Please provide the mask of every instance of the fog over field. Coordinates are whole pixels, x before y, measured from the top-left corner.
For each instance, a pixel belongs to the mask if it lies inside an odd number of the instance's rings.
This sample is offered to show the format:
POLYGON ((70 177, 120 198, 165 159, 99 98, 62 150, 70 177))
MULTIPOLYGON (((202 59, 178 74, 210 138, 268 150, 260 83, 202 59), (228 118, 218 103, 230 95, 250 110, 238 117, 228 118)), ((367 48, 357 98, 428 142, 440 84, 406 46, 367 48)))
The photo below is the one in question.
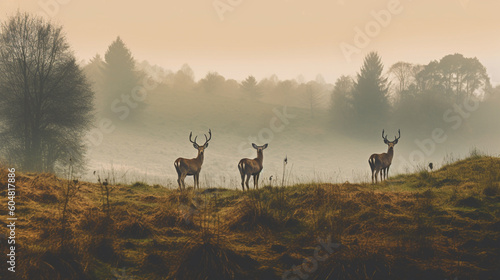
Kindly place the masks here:
POLYGON ((281 279, 497 279, 500 272, 500 51, 498 0, 339 0, 335 1, 257 0, 135 1, 113 0, 0 0, 0 187, 0 225, 0 247, 1 279, 166 279, 170 280, 281 279))
MULTIPOLYGON (((110 114, 111 126, 115 128, 112 133, 106 133, 104 129, 99 129, 99 122, 105 117, 101 117, 96 121, 97 127, 89 133, 88 172, 95 170, 114 178, 118 182, 130 183, 140 181, 177 188, 177 175, 173 165, 174 160, 179 157, 194 158, 197 152, 189 141, 190 131, 201 146, 210 128, 213 137, 206 151, 201 176, 201 185, 207 187, 220 186, 230 188, 240 188, 240 182, 237 164, 240 158, 256 158, 256 151, 251 147, 251 143, 262 145, 268 142, 269 146, 264 152, 264 167, 260 183, 280 185, 283 175, 283 160, 287 156, 286 183, 323 182, 366 182, 371 180, 368 158, 372 153, 388 152, 382 136, 383 128, 391 141, 401 129, 401 138, 395 148, 394 160, 390 170, 391 175, 422 170, 431 162, 437 167, 468 155, 475 150, 497 156, 500 151, 498 144, 498 124, 493 117, 497 114, 492 106, 499 106, 479 98, 457 103, 450 102, 434 107, 425 107, 429 101, 424 100, 414 104, 415 119, 401 119, 407 113, 392 109, 392 115, 383 123, 369 120, 359 128, 347 126, 340 129, 332 109, 332 94, 335 86, 322 81, 302 82, 294 81, 280 81, 272 77, 259 82, 260 96, 258 100, 250 100, 234 80, 214 82, 214 92, 206 92, 206 78, 186 83, 174 83, 186 69, 172 72, 156 69, 161 77, 148 79, 153 88, 147 92, 144 107, 138 115, 133 115, 135 109, 130 106, 130 115, 124 114, 125 110, 110 114), (315 85, 315 93, 312 99, 303 88, 305 84, 315 85), (124 121, 113 116, 127 115, 124 121), (420 123, 416 128, 411 126, 420 123)), ((141 63, 142 67, 154 71, 147 63, 141 63)), ((193 184, 192 177, 187 177, 188 186, 193 184)), ((401 102, 392 100, 393 107, 401 102)))
MULTIPOLYGON (((431 161, 435 167, 477 151, 493 155, 500 153, 498 119, 500 63, 498 52, 500 41, 496 35, 498 2, 494 1, 362 1, 315 1, 306 5, 298 1, 201 1, 197 4, 175 1, 106 1, 1 1, 0 20, 5 21, 18 11, 31 13, 62 27, 71 53, 84 73, 94 94, 92 118, 89 131, 83 131, 84 141, 71 148, 87 154, 79 163, 79 176, 87 180, 96 180, 94 171, 117 182, 141 181, 172 187, 178 186, 173 161, 179 157, 193 158, 198 153, 188 139, 190 132, 202 143, 211 128, 213 137, 206 151, 201 177, 202 186, 239 187, 238 161, 242 158, 255 158, 256 152, 250 144, 270 144, 264 152, 264 168, 260 181, 265 184, 282 184, 283 161, 287 156, 286 183, 315 181, 334 182, 363 182, 372 180, 367 158, 372 154, 386 152, 382 129, 391 141, 401 130, 401 137, 394 150, 390 175, 426 168, 431 161)), ((62 152, 47 167, 34 169, 62 172, 69 156, 62 152)), ((4 158, 16 157, 9 151, 4 158)))

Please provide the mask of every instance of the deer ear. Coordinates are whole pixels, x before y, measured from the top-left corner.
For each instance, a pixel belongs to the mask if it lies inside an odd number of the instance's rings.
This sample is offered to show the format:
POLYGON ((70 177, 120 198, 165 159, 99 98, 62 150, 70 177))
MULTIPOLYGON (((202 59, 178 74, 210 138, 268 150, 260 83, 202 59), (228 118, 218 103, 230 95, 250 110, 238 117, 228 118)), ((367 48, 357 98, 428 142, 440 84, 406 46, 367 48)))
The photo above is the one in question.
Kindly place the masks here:
POLYGON ((268 145, 267 142, 266 144, 262 146, 264 150, 265 149, 269 146, 268 145))
POLYGON ((193 146, 196 150, 197 149, 199 148, 198 144, 194 143, 193 142, 193 146))
POLYGON ((207 148, 209 143, 207 142, 204 146, 204 148, 207 148))
POLYGON ((384 139, 384 143, 387 144, 390 142, 386 139, 384 139))
POLYGON ((398 139, 397 138, 394 142, 393 140, 393 144, 397 144, 398 143, 398 139))
POLYGON ((258 146, 254 143, 252 143, 252 147, 255 149, 258 149, 258 146))

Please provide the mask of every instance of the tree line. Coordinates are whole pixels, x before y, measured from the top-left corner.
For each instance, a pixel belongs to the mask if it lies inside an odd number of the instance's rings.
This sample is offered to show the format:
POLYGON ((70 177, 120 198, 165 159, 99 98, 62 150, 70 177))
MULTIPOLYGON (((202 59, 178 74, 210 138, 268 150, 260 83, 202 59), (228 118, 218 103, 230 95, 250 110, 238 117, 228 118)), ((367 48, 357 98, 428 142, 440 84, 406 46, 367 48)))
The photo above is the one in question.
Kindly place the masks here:
MULTIPOLYGON (((384 127, 402 127, 411 128, 407 135, 425 132, 448 121, 444 113, 474 98, 480 100, 482 108, 476 115, 478 124, 499 115, 497 108, 500 103, 500 87, 492 88, 485 68, 477 58, 467 58, 460 54, 451 54, 423 65, 400 61, 385 69, 380 56, 375 52, 369 53, 355 78, 345 75, 338 78, 334 84, 328 84, 320 74, 310 82, 302 78, 281 80, 275 75, 258 80, 252 74, 241 82, 226 78, 216 72, 209 72, 197 81, 191 68, 186 63, 177 71, 171 71, 145 62, 137 62, 123 40, 119 37, 111 43, 103 57, 98 54, 84 65, 77 63, 61 27, 36 16, 19 12, 0 25, 0 147, 0 155, 3 160, 25 170, 54 172, 68 164, 83 165, 85 152, 83 137, 98 116, 117 118, 115 110, 123 103, 131 104, 130 95, 146 78, 154 76, 159 82, 153 94, 192 96, 199 94, 239 99, 250 104, 270 103, 304 108, 311 119, 327 118, 325 130, 356 136, 378 133, 384 127)), ((127 120, 139 119, 148 106, 148 102, 135 102, 127 120)), ((491 121, 491 126, 500 128, 499 124, 491 121)))
MULTIPOLYGON (((316 111, 327 107, 323 105, 328 98, 333 85, 326 83, 324 79, 320 74, 315 80, 305 82, 303 78, 285 80, 281 80, 275 75, 259 80, 255 76, 250 75, 240 82, 233 79, 226 78, 215 71, 209 71, 202 79, 197 80, 191 67, 186 63, 178 71, 172 71, 153 65, 146 61, 139 62, 134 59, 132 53, 119 36, 108 48, 103 58, 100 54, 96 54, 84 67, 85 72, 93 84, 99 113, 109 117, 113 117, 113 104, 122 99, 122 95, 132 92, 134 88, 138 86, 144 78, 150 76, 159 81, 159 87, 154 90, 155 94, 167 95, 171 94, 187 96, 200 94, 240 99, 253 104, 258 102, 281 104, 307 108, 310 112, 310 116, 314 117, 316 111)), ((146 106, 142 104, 141 108, 134 109, 134 114, 130 120, 140 116, 141 112, 146 106)))
POLYGON ((356 77, 342 76, 335 83, 331 98, 330 113, 332 128, 355 134, 370 132, 375 133, 383 127, 405 127, 410 128, 411 132, 417 135, 450 122, 451 116, 446 116, 450 109, 460 113, 460 107, 474 100, 481 103, 483 108, 490 103, 498 98, 498 88, 492 87, 485 68, 477 58, 467 58, 460 54, 447 55, 440 59, 432 61, 425 65, 412 64, 407 62, 398 62, 394 64, 385 72, 380 56, 373 51, 365 57, 363 65, 356 77))

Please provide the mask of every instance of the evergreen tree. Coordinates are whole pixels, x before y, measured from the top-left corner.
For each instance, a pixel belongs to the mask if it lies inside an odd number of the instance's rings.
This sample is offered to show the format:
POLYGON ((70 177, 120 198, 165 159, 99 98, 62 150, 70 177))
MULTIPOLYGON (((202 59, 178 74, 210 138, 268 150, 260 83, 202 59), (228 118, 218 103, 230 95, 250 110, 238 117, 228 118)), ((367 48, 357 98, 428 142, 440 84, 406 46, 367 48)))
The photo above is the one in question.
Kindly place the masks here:
POLYGON ((241 89, 242 91, 249 99, 254 100, 258 100, 261 96, 261 91, 258 85, 256 78, 253 76, 249 76, 248 78, 241 83, 241 89))
POLYGON ((330 110, 334 128, 341 129, 347 128, 352 120, 352 94, 354 83, 351 77, 347 76, 342 76, 337 79, 331 97, 330 110))
MULTIPOLYGON (((114 118, 119 116, 117 108, 121 106, 129 106, 129 114, 123 116, 137 116, 139 111, 144 108, 144 102, 138 102, 131 97, 132 91, 139 83, 139 75, 135 68, 135 62, 130 51, 119 36, 117 39, 109 46, 105 56, 105 62, 103 72, 103 95, 104 107, 101 113, 106 116, 114 118)), ((122 116, 121 120, 125 120, 122 116)))
POLYGON ((360 127, 365 128, 371 127, 375 131, 381 130, 379 129, 386 121, 389 114, 390 106, 388 98, 388 91, 387 78, 383 77, 383 65, 379 56, 376 52, 371 52, 365 57, 363 66, 357 76, 357 80, 354 85, 352 104, 355 120, 360 127))
POLYGON ((92 89, 95 94, 95 109, 100 112, 103 108, 102 104, 104 103, 102 94, 103 82, 103 73, 105 64, 102 58, 99 54, 96 54, 83 69, 86 76, 89 82, 91 83, 92 89))

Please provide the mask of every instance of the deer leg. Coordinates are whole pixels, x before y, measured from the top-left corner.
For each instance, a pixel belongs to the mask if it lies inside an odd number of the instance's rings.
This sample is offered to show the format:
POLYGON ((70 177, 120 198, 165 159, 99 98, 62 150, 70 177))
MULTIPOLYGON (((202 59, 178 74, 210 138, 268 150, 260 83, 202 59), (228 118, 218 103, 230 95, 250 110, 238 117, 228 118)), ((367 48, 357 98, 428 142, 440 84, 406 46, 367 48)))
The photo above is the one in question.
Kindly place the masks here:
POLYGON ((244 184, 245 176, 245 175, 242 171, 241 173, 241 185, 244 192, 245 189, 244 184))
POLYGON ((388 168, 387 166, 386 173, 386 180, 388 177, 390 165, 388 168))
POLYGON ((177 181, 179 186, 180 191, 182 191, 181 178, 180 174, 179 173, 177 181))
POLYGON ((196 187, 199 191, 200 188, 199 185, 199 174, 197 174, 196 177, 196 187))
POLYGON ((381 171, 381 183, 384 179, 385 181, 386 169, 386 168, 383 168, 381 171))
POLYGON ((258 185, 259 177, 260 173, 259 173, 255 175, 254 178, 254 184, 256 188, 257 189, 258 189, 258 185))
POLYGON ((181 173, 179 177, 179 185, 182 185, 182 189, 185 190, 185 182, 184 182, 186 175, 185 173, 181 173))
POLYGON ((246 182, 245 182, 247 189, 248 191, 249 189, 249 181, 251 176, 249 175, 247 175, 246 182))

